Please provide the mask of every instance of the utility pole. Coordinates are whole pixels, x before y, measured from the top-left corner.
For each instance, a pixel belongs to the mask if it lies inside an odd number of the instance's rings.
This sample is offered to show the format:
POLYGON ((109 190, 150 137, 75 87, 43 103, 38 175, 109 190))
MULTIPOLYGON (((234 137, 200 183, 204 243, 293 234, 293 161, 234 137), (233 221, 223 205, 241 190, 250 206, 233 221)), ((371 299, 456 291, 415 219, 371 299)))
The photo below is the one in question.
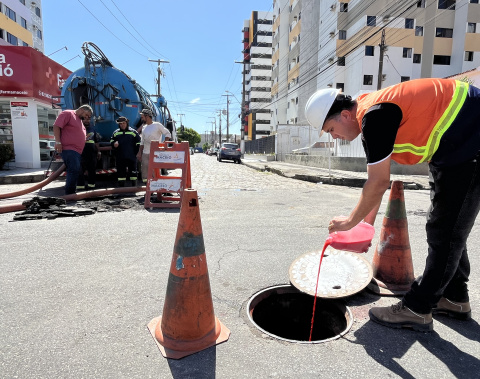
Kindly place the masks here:
POLYGON ((185 116, 185 114, 178 114, 176 115, 180 117, 180 129, 182 130, 183 125, 182 120, 182 116, 185 116))
POLYGON ((227 126, 226 141, 229 142, 229 96, 231 96, 231 95, 227 93, 226 95, 221 95, 227 97, 227 126))
POLYGON ((214 140, 216 140, 217 134, 216 118, 217 117, 210 117, 208 118, 213 118, 214 120, 214 128, 215 126, 214 133, 214 140))
POLYGON ((163 60, 155 60, 149 59, 150 62, 157 62, 158 66, 157 67, 157 73, 158 77, 156 81, 157 83, 157 94, 151 96, 156 96, 157 98, 161 96, 161 84, 160 80, 161 76, 164 76, 163 72, 161 69, 160 64, 163 63, 170 63, 169 61, 163 60))
POLYGON ((242 88, 243 86, 242 93, 241 114, 241 132, 240 139, 242 142, 245 138, 245 118, 247 115, 246 103, 245 98, 245 90, 246 82, 245 84, 246 65, 249 64, 254 64, 254 62, 247 61, 243 60, 244 61, 236 61, 233 63, 243 64, 243 77, 242 88))
POLYGON ((222 110, 217 111, 219 112, 219 143, 221 147, 222 140, 221 138, 222 134, 221 131, 222 133, 221 120, 222 110))
POLYGON ((383 62, 385 47, 386 49, 385 42, 385 29, 383 29, 382 32, 381 41, 379 46, 380 50, 379 63, 378 77, 377 84, 377 90, 380 90, 382 86, 383 72, 383 62))

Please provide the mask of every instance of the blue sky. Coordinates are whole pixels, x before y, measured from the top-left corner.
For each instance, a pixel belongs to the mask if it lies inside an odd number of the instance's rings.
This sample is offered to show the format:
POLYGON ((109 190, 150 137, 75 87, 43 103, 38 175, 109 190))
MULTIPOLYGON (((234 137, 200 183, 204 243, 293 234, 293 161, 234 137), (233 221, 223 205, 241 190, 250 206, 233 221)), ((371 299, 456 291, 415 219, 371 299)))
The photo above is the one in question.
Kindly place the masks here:
MULTIPOLYGON (((81 49, 83 42, 89 41, 97 45, 117 68, 125 72, 152 94, 156 93, 157 63, 149 62, 148 59, 169 60, 170 64, 161 64, 166 76, 161 78, 162 95, 167 99, 169 110, 176 121, 180 121, 180 113, 184 125, 201 133, 212 130, 213 117, 217 109, 226 109, 225 91, 231 91, 236 97, 230 97, 230 133, 240 133, 240 123, 239 119, 242 84, 242 65, 233 62, 242 60, 242 30, 244 20, 250 18, 252 11, 272 11, 272 0, 150 0, 72 0, 66 1, 42 0, 45 55, 73 71, 83 67, 83 56, 81 49), (68 50, 62 49, 66 45, 68 50)), ((222 120, 222 126, 226 128, 226 122, 222 120)))

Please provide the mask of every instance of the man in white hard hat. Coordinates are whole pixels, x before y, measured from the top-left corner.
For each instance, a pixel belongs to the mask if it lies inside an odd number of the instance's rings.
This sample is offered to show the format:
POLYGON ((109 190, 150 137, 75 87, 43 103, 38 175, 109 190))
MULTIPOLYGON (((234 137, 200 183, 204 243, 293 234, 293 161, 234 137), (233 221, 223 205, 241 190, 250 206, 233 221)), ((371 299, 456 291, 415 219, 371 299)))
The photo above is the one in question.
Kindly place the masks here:
POLYGON ((305 111, 308 123, 335 138, 351 141, 361 134, 367 160, 368 177, 357 205, 348 217, 336 217, 330 221, 329 232, 348 230, 363 220, 373 225, 383 195, 390 185, 390 160, 409 165, 429 161, 431 189, 431 206, 428 212, 426 227, 428 247, 428 255, 423 275, 416 279, 410 289, 399 303, 389 307, 373 307, 369 313, 373 321, 392 328, 409 328, 420 331, 433 331, 432 314, 443 314, 463 320, 471 319, 471 312, 467 285, 470 269, 466 246, 467 239, 480 209, 480 89, 463 82, 449 79, 420 79, 401 83, 372 93, 360 95, 355 101, 334 89, 324 89, 313 94, 307 103, 305 111))

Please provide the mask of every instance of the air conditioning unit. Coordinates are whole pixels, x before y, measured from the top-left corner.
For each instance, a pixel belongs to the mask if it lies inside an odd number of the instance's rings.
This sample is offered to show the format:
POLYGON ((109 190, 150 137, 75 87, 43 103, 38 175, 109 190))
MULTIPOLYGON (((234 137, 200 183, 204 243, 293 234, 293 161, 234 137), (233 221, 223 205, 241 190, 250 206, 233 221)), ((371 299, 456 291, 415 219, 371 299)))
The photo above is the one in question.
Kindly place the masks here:
POLYGON ((335 60, 333 59, 335 58, 331 57, 329 58, 328 59, 328 63, 331 63, 335 60))
POLYGON ((382 74, 382 81, 385 81, 387 79, 387 75, 386 74, 382 74))
POLYGON ((329 34, 331 38, 332 37, 335 35, 335 31, 331 31, 329 34))
POLYGON ((330 10, 333 11, 336 9, 336 4, 332 4, 330 7, 330 10))
POLYGON ((390 20, 390 15, 388 14, 383 16, 383 21, 386 22, 390 20))

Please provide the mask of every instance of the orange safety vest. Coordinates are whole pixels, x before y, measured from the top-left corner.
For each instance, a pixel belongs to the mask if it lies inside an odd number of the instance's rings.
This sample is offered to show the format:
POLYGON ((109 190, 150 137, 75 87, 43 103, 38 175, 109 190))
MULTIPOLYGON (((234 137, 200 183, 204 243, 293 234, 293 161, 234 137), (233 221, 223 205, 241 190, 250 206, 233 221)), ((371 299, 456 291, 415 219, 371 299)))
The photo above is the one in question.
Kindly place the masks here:
POLYGON ((384 103, 393 103, 400 107, 403 116, 395 139, 392 159, 399 163, 411 165, 431 160, 439 145, 442 137, 455 119, 463 105, 467 96, 469 84, 451 79, 418 79, 398 84, 375 92, 360 95, 357 99, 357 118, 359 125, 362 125, 362 120, 368 109, 377 104, 384 103))

